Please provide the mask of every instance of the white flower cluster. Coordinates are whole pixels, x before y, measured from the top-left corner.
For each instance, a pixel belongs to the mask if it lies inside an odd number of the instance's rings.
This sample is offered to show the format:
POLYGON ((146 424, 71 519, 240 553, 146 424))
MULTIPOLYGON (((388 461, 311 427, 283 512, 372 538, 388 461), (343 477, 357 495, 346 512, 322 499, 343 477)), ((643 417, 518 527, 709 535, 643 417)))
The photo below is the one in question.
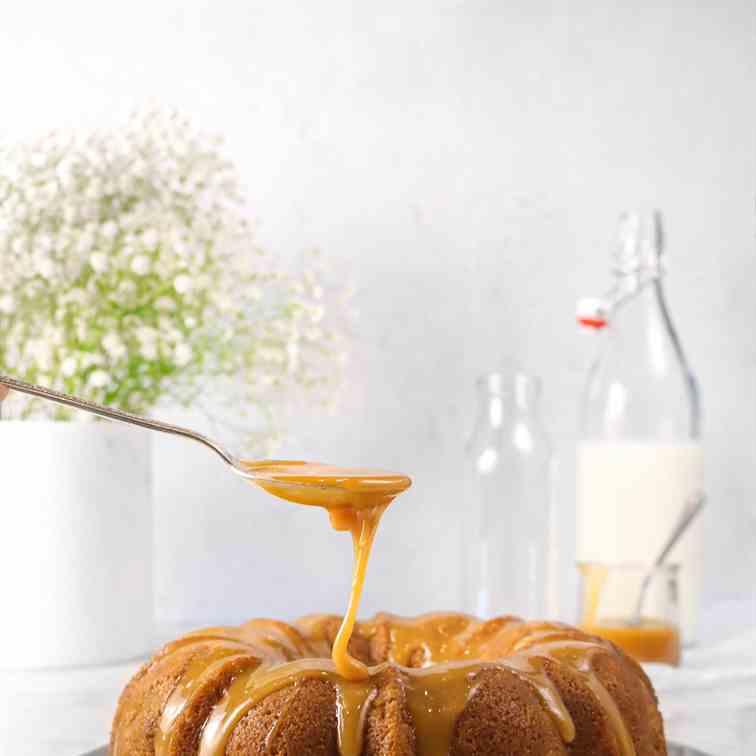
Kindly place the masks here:
MULTIPOLYGON (((322 289, 315 269, 293 277, 274 270, 272 259, 255 245, 234 166, 221 156, 218 138, 196 131, 185 118, 159 109, 136 113, 124 128, 82 133, 55 132, 29 144, 0 147, 0 370, 19 378, 137 412, 146 412, 166 394, 186 401, 212 376, 236 379, 249 389, 248 401, 265 403, 264 388, 313 387, 331 373, 326 363, 338 362, 337 334, 323 326, 322 289)), ((23 416, 51 412, 66 418, 65 410, 33 402, 23 408, 23 416)))

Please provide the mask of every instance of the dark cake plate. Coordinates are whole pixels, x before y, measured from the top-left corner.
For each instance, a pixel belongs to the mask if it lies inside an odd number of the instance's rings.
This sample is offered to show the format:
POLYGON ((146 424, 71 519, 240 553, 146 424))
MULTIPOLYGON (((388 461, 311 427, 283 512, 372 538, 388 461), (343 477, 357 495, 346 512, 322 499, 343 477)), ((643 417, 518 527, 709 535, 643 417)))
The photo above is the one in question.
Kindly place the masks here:
MULTIPOLYGON (((709 756, 702 752, 689 747, 682 746, 670 743, 668 749, 668 756, 709 756)), ((93 751, 83 754, 83 756, 108 756, 108 747, 103 747, 93 751)))

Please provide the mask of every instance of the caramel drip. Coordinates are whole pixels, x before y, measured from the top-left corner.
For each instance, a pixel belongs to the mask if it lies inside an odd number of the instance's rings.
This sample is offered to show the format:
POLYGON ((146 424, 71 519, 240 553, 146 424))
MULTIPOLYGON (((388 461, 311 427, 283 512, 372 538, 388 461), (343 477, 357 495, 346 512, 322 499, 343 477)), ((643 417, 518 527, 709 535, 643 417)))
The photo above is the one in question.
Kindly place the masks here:
POLYGON ((606 713, 621 756, 636 756, 635 748, 625 722, 614 699, 596 675, 592 667, 593 656, 599 651, 610 649, 609 644, 596 638, 583 640, 576 640, 573 633, 573 639, 554 638, 543 640, 528 648, 529 653, 551 658, 559 662, 568 664, 582 674, 584 680, 596 697, 606 713))
POLYGON ((293 626, 283 622, 261 619, 249 621, 240 628, 240 637, 246 642, 255 646, 262 646, 267 649, 275 649, 283 655, 286 659, 291 660, 313 655, 311 647, 307 640, 293 626))
POLYGON ((335 640, 332 651, 332 659, 339 674, 348 680, 364 680, 370 675, 367 666, 349 654, 348 645, 352 635, 366 575, 367 565, 375 534, 379 523, 385 509, 385 505, 365 510, 352 510, 346 517, 344 512, 331 512, 331 520, 334 528, 341 530, 347 524, 352 535, 354 550, 354 569, 350 597, 347 611, 335 640))
MULTIPOLYGON (((309 644, 314 651, 313 656, 326 658, 330 656, 335 635, 331 632, 334 624, 340 626, 344 620, 341 615, 312 614, 296 620, 297 627, 308 640, 309 644)), ((367 623, 361 621, 360 625, 363 633, 367 623)))
POLYGON ((476 674, 481 670, 480 665, 465 664, 461 666, 445 665, 434 668, 413 671, 406 687, 407 704, 416 731, 416 747, 418 756, 438 756, 442 754, 449 754, 455 725, 474 690, 476 674))
POLYGON ((339 751, 342 756, 361 756, 365 731, 369 709, 378 692, 377 686, 373 680, 347 681, 336 680, 335 684, 337 692, 337 718, 339 751))
POLYGON ((604 686, 594 674, 587 674, 585 678, 586 682, 603 707, 610 721, 610 725, 620 750, 621 756, 637 756, 633 742, 623 718, 613 698, 604 686))
POLYGON ((538 657, 516 656, 509 658, 502 662, 502 666, 506 666, 519 677, 530 683, 537 690, 551 717, 558 729, 563 741, 568 744, 575 738, 576 732, 574 723, 566 708, 559 692, 543 668, 543 660, 538 657))
POLYGON ((265 738, 265 754, 274 753, 273 748, 281 726, 285 723, 289 712, 296 700, 298 694, 301 689, 299 682, 294 684, 292 692, 284 706, 278 714, 276 719, 273 725, 270 729, 265 738))
POLYGON ((497 636, 504 636, 514 624, 522 624, 518 619, 506 618, 485 622, 464 614, 454 613, 432 613, 411 619, 407 619, 386 614, 380 617, 390 623, 390 642, 389 661, 402 666, 423 667, 442 662, 485 659, 485 650, 496 646, 497 636))
POLYGON ((273 665, 264 662, 258 668, 239 675, 227 689, 220 702, 213 708, 203 730, 197 756, 223 756, 229 739, 239 721, 258 703, 272 694, 304 679, 317 678, 327 679, 334 674, 333 664, 330 660, 320 659, 304 659, 283 664, 273 665))
POLYGON ((349 654, 348 647, 356 619, 372 546, 381 517, 392 500, 412 484, 408 476, 361 468, 342 468, 330 465, 297 461, 259 461, 243 463, 256 476, 252 481, 273 495, 301 505, 322 507, 328 511, 332 527, 338 531, 350 531, 354 549, 354 563, 352 585, 347 609, 332 649, 332 659, 339 674, 349 680, 366 679, 369 674, 366 666, 349 654))
MULTIPOLYGON (((168 756, 171 752, 171 748, 175 727, 181 715, 191 703, 194 695, 206 681, 210 681, 230 660, 243 657, 244 653, 237 648, 223 646, 219 646, 208 655, 192 662, 187 669, 181 680, 169 698, 162 713, 154 743, 155 756, 168 756)), ((257 666, 260 661, 252 657, 247 657, 251 665, 257 666)))
MULTIPOLYGON (((208 631, 190 634, 167 645, 152 663, 156 663, 174 651, 194 645, 213 643, 216 647, 209 655, 200 657, 189 664, 165 706, 155 738, 156 754, 167 753, 168 746, 181 715, 190 704, 196 691, 200 689, 203 680, 208 679, 231 658, 247 656, 251 653, 249 645, 232 637, 239 632, 239 628, 214 628, 208 631), (214 668, 206 674, 209 667, 214 668)), ((129 704, 123 703, 120 715, 122 720, 128 721, 136 716, 136 712, 141 703, 135 696, 129 704)), ((118 756, 120 750, 116 741, 113 745, 113 756, 118 756)), ((250 662, 256 665, 260 662, 253 656, 249 656, 250 662)))
POLYGON ((463 615, 447 615, 437 614, 416 620, 404 620, 392 617, 390 629, 390 661, 403 666, 427 666, 432 663, 461 659, 465 657, 464 643, 471 629, 483 623, 463 615))
MULTIPOLYGON (((378 691, 376 686, 362 681, 352 682, 329 677, 336 688, 337 735, 340 754, 347 756, 359 756, 362 752, 362 748, 367 715, 370 706, 378 691)), ((287 714, 295 701, 298 690, 299 681, 296 682, 295 688, 268 733, 265 740, 266 752, 271 753, 281 726, 285 723, 287 714)))

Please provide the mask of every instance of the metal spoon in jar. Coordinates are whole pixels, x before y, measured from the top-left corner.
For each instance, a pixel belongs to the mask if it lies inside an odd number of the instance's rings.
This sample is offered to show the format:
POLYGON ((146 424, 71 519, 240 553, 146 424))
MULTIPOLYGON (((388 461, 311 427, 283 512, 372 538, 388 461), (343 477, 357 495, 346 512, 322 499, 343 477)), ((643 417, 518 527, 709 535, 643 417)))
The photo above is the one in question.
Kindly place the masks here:
POLYGON ((639 626, 642 622, 642 611, 648 589, 657 568, 662 565, 705 504, 706 498, 702 492, 697 492, 688 499, 674 528, 665 542, 653 565, 643 579, 636 605, 633 619, 631 624, 639 626))

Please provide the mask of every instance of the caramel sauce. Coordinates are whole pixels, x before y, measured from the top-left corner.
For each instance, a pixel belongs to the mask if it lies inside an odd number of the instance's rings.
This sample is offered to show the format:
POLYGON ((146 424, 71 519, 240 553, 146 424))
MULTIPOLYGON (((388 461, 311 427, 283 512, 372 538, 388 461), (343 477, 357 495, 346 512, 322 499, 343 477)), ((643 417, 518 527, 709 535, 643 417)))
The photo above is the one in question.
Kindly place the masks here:
POLYGON ((381 505, 372 509, 362 510, 353 510, 345 512, 338 510, 330 512, 333 527, 338 530, 349 529, 352 535, 354 548, 354 570, 351 591, 347 610, 334 643, 332 651, 332 659, 339 674, 348 680, 364 680, 370 675, 367 666, 349 654, 348 645, 353 632, 365 579, 368 561, 375 534, 386 505, 381 505))
POLYGON ((639 624, 633 624, 620 620, 603 619, 593 624, 581 623, 581 629, 592 635, 596 635, 613 642, 638 661, 664 663, 676 666, 680 664, 681 646, 679 629, 675 625, 653 619, 643 618, 639 624))
POLYGON ((343 756, 357 755, 361 754, 369 709, 378 692, 378 687, 371 681, 360 681, 356 682, 342 681, 337 684, 337 713, 338 741, 340 752, 343 756))
POLYGON ((448 663, 413 672, 406 688, 407 704, 415 728, 417 756, 435 756, 439 754, 448 754, 452 740, 454 727, 458 718, 474 691, 476 674, 482 669, 480 664, 462 664, 458 666, 448 663))
POLYGON ((362 468, 346 468, 323 464, 298 461, 263 461, 245 463, 246 468, 255 473, 254 483, 273 495, 301 505, 322 507, 328 511, 331 524, 335 530, 351 532, 354 551, 354 564, 352 584, 347 610, 332 649, 332 659, 338 673, 348 680, 365 680, 369 675, 367 667, 349 654, 348 647, 356 619, 373 542, 382 516, 391 501, 411 485, 411 480, 405 475, 362 468))
MULTIPOLYGON (((461 614, 430 614, 410 619, 381 614, 369 622, 355 623, 371 548, 382 514, 393 499, 411 484, 405 476, 300 463, 249 463, 259 477, 254 482, 276 496, 301 504, 326 508, 334 529, 351 532, 354 548, 354 567, 351 596, 335 639, 328 633, 333 617, 313 616, 300 620, 297 626, 268 620, 255 620, 237 628, 214 628, 190 634, 166 647, 164 654, 194 645, 211 647, 208 653, 199 653, 185 668, 163 711, 154 742, 156 756, 169 756, 183 715, 202 700, 203 688, 223 670, 231 677, 205 720, 197 752, 199 756, 223 756, 236 726, 259 702, 281 690, 291 689, 285 707, 293 706, 299 686, 311 678, 326 681, 335 690, 338 746, 341 756, 361 756, 370 707, 378 692, 379 677, 391 668, 402 687, 416 734, 418 756, 442 756, 449 753, 457 719, 475 693, 482 670, 504 668, 534 687, 565 743, 575 739, 575 726, 555 686, 544 669, 544 660, 551 659, 571 667, 582 676, 604 708, 622 756, 635 756, 634 746, 616 704, 591 668, 594 654, 610 648, 603 640, 591 639, 569 627, 548 623, 524 623, 511 616, 485 622, 461 614), (370 658, 380 662, 369 666, 349 653, 348 643, 354 632, 371 646, 370 658)), ((286 710, 272 723, 265 740, 266 751, 274 753, 286 710)))
POLYGON ((600 616, 600 605, 609 575, 609 567, 599 564, 583 564, 581 568, 584 584, 583 609, 580 627, 587 633, 612 641, 637 661, 666 663, 675 666, 680 664, 681 644, 679 628, 669 621, 645 617, 607 617, 600 616))

